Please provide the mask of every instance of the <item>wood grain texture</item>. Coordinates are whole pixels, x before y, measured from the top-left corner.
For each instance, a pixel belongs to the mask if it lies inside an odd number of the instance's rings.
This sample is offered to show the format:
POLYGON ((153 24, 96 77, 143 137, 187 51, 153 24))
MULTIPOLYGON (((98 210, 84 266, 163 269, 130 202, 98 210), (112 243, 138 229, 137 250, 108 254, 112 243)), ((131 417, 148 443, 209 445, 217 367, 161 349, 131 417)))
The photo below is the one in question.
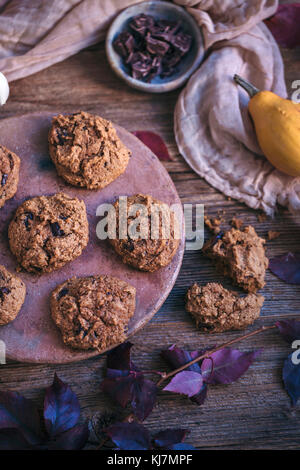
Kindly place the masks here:
MULTIPOLYGON (((300 250, 300 219, 281 208, 274 219, 267 219, 263 224, 258 221, 257 212, 226 198, 191 171, 177 151, 173 133, 173 112, 179 91, 157 96, 143 93, 130 89, 113 75, 107 63, 103 44, 84 51, 69 59, 37 74, 11 84, 11 94, 8 102, 1 110, 1 118, 35 111, 63 109, 69 111, 82 109, 98 113, 131 131, 144 129, 158 132, 167 143, 173 161, 165 163, 183 202, 204 203, 207 215, 216 215, 219 210, 224 210, 227 223, 235 215, 254 225, 260 235, 265 236, 269 229, 281 232, 280 238, 267 243, 267 254, 271 256, 290 250, 300 250)), ((300 406, 291 408, 289 399, 282 386, 281 369, 283 361, 290 349, 279 337, 276 331, 272 330, 248 340, 240 346, 244 351, 259 347, 265 348, 262 355, 244 376, 235 385, 211 387, 206 403, 201 407, 194 406, 189 400, 163 392, 159 393, 159 403, 146 422, 152 432, 168 427, 184 426, 192 431, 186 440, 201 449, 296 449, 300 447, 300 406)), ((211 262, 203 257, 199 251, 190 251, 185 254, 182 268, 174 289, 161 309, 147 326, 131 339, 135 346, 132 355, 141 368, 167 370, 166 366, 159 356, 160 350, 174 343, 181 347, 193 349, 221 343, 239 335, 235 332, 218 335, 205 335, 196 330, 193 322, 184 309, 184 294, 192 282, 197 281, 203 284, 213 280, 220 281, 230 287, 230 282, 217 274, 211 262)), ((79 397, 84 417, 98 416, 105 411, 116 410, 111 401, 100 392, 100 385, 103 375, 104 357, 99 357, 68 365, 34 365, 15 363, 0 365, 0 390, 8 389, 18 391, 42 406, 44 388, 50 384, 56 371, 61 378, 70 384, 79 397)), ((254 326, 268 325, 280 318, 297 316, 300 312, 300 286, 289 286, 280 281, 268 271, 266 287, 262 291, 266 298, 261 317, 254 326)), ((300 78, 300 48, 291 51, 283 50, 288 90, 292 94, 291 82, 300 78)))

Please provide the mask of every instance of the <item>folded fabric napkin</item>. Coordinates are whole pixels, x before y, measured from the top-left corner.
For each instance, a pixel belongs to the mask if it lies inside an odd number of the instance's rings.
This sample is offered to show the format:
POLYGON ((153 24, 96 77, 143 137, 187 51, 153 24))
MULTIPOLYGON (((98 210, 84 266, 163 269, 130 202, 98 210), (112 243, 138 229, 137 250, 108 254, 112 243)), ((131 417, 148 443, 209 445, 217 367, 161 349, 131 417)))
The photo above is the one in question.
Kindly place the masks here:
MULTIPOLYGON (((253 82, 258 88, 272 90, 285 98, 286 92, 283 74, 283 65, 279 50, 271 34, 261 21, 274 13, 279 5, 277 0, 173 0, 190 11, 202 28, 206 49, 210 48, 206 60, 191 78, 179 97, 175 113, 175 135, 180 152, 193 169, 215 187, 227 195, 244 202, 254 208, 260 208, 273 215, 277 202, 294 210, 300 210, 300 178, 289 177, 274 169, 262 155, 247 110, 248 96, 233 82, 232 77, 236 73, 253 82)), ((15 80, 37 72, 76 53, 83 48, 104 39, 107 28, 114 17, 120 10, 139 1, 132 0, 54 0, 50 2, 37 0, 0 0, 0 71, 4 73, 9 81, 15 80)))

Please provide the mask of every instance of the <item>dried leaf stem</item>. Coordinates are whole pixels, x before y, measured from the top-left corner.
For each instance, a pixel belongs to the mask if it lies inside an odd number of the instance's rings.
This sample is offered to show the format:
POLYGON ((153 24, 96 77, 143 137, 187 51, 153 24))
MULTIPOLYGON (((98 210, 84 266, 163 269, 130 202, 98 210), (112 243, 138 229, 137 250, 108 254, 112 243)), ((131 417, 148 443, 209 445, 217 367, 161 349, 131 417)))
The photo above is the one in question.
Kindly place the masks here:
POLYGON ((272 325, 270 326, 263 326, 260 328, 251 332, 229 341, 206 352, 206 353, 202 354, 189 362, 178 368, 168 373, 165 373, 157 383, 157 386, 159 386, 166 380, 172 377, 178 373, 186 369, 190 366, 196 363, 205 358, 209 357, 211 354, 231 345, 266 331, 268 330, 275 329, 277 325, 272 325))

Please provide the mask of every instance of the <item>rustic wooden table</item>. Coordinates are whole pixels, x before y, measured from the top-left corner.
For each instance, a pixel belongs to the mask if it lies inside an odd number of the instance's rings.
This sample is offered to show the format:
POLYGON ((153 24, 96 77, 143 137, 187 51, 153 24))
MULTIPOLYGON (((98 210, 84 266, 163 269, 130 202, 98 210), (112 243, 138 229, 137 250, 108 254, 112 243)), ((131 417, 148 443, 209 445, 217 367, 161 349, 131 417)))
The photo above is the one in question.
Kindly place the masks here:
MULTIPOLYGON (((226 210, 225 218, 228 223, 234 214, 255 226, 259 235, 265 236, 268 230, 280 231, 280 237, 267 243, 267 256, 300 249, 300 229, 299 218, 290 214, 285 210, 280 210, 274 219, 258 222, 258 213, 233 200, 229 200, 196 175, 186 164, 177 151, 173 131, 173 110, 180 91, 157 96, 134 91, 121 82, 112 72, 107 62, 103 44, 83 51, 65 61, 34 75, 11 84, 11 94, 8 102, 1 110, 1 118, 36 111, 59 111, 66 112, 80 109, 98 113, 131 131, 144 129, 158 132, 167 144, 173 161, 164 163, 174 182, 183 203, 204 203, 207 215, 217 215, 218 210, 226 210)), ((145 423, 152 432, 168 427, 184 426, 191 431, 186 441, 201 449, 295 449, 300 447, 300 406, 291 409, 290 400, 282 386, 281 369, 283 361, 289 352, 289 348, 275 331, 272 330, 241 343, 240 348, 246 350, 263 347, 265 351, 245 375, 233 385, 212 387, 206 402, 202 407, 198 407, 185 398, 160 391, 158 404, 145 423)), ((144 369, 166 370, 167 366, 159 357, 160 350, 174 343, 187 349, 194 349, 222 343, 241 334, 235 332, 218 335, 205 335, 196 330, 194 323, 184 309, 184 293, 193 282, 224 281, 216 272, 211 262, 203 257, 200 251, 190 251, 185 254, 182 268, 174 289, 161 309, 147 326, 132 338, 134 359, 144 369)), ((105 411, 117 410, 113 404, 100 390, 105 358, 101 356, 83 362, 66 365, 34 365, 13 362, 0 366, 0 390, 19 391, 42 407, 44 390, 52 381, 55 371, 65 381, 69 383, 78 395, 84 418, 99 417, 105 411)), ((268 272, 266 286, 262 292, 266 297, 261 317, 254 326, 269 325, 282 318, 294 317, 300 313, 300 287, 286 285, 268 272)), ((283 50, 288 90, 291 95, 291 82, 299 78, 300 52, 299 48, 292 51, 283 50)))

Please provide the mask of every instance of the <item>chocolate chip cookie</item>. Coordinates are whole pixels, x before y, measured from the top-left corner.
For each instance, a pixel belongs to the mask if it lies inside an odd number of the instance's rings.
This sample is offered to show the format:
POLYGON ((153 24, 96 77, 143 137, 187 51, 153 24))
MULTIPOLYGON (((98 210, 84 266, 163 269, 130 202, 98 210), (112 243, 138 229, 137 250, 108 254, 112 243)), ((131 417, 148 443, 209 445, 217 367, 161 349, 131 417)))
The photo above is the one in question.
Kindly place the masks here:
POLYGON ((135 288, 122 280, 109 276, 89 276, 91 277, 73 278, 56 287, 51 296, 51 311, 53 320, 61 331, 64 343, 78 349, 96 349, 101 351, 125 341, 125 330, 131 317, 133 316, 135 308, 135 288))
POLYGON ((0 265, 0 326, 5 325, 9 323, 15 319, 19 312, 24 302, 26 293, 26 289, 25 285, 22 280, 18 277, 10 273, 4 266, 0 265))
POLYGON ((17 190, 19 180, 20 158, 15 154, 0 144, 0 208, 3 207, 6 201, 14 196, 17 190))
POLYGON ((230 330, 241 330, 252 324, 259 317, 261 308, 265 299, 262 295, 251 293, 244 297, 240 297, 235 292, 231 292, 224 288, 221 284, 215 283, 209 283, 205 286, 201 287, 195 283, 188 289, 186 297, 186 309, 195 319, 197 327, 204 331, 212 333, 219 333, 230 330))
POLYGON ((59 193, 52 196, 46 196, 36 197, 28 200, 19 206, 8 230, 10 248, 20 264, 26 270, 34 273, 43 272, 50 272, 77 258, 88 243, 88 224, 85 203, 76 198, 72 198, 63 193, 59 193))
POLYGON ((224 274, 232 278, 236 284, 240 286, 245 290, 249 292, 255 292, 259 289, 263 288, 265 284, 265 273, 268 266, 268 260, 265 254, 265 240, 259 237, 252 226, 248 226, 243 230, 233 228, 225 233, 221 233, 209 240, 203 247, 203 252, 215 262, 218 269, 224 274))
POLYGON ((126 199, 119 199, 114 205, 116 213, 116 237, 109 240, 114 249, 122 258, 123 263, 128 264, 140 270, 145 271, 153 272, 160 268, 168 265, 174 256, 178 248, 180 239, 179 226, 178 221, 174 213, 170 209, 168 205, 148 195, 137 194, 126 199), (119 206, 124 202, 128 214, 126 226, 127 228, 126 233, 122 234, 120 228, 120 216, 123 212, 119 206))
POLYGON ((85 187, 89 189, 101 189, 108 185, 124 172, 128 164, 131 153, 121 141, 118 137, 116 131, 111 122, 98 116, 83 112, 78 112, 67 116, 59 115, 53 118, 51 128, 49 134, 49 147, 50 155, 56 167, 58 174, 64 178, 68 183, 77 186, 85 187))

